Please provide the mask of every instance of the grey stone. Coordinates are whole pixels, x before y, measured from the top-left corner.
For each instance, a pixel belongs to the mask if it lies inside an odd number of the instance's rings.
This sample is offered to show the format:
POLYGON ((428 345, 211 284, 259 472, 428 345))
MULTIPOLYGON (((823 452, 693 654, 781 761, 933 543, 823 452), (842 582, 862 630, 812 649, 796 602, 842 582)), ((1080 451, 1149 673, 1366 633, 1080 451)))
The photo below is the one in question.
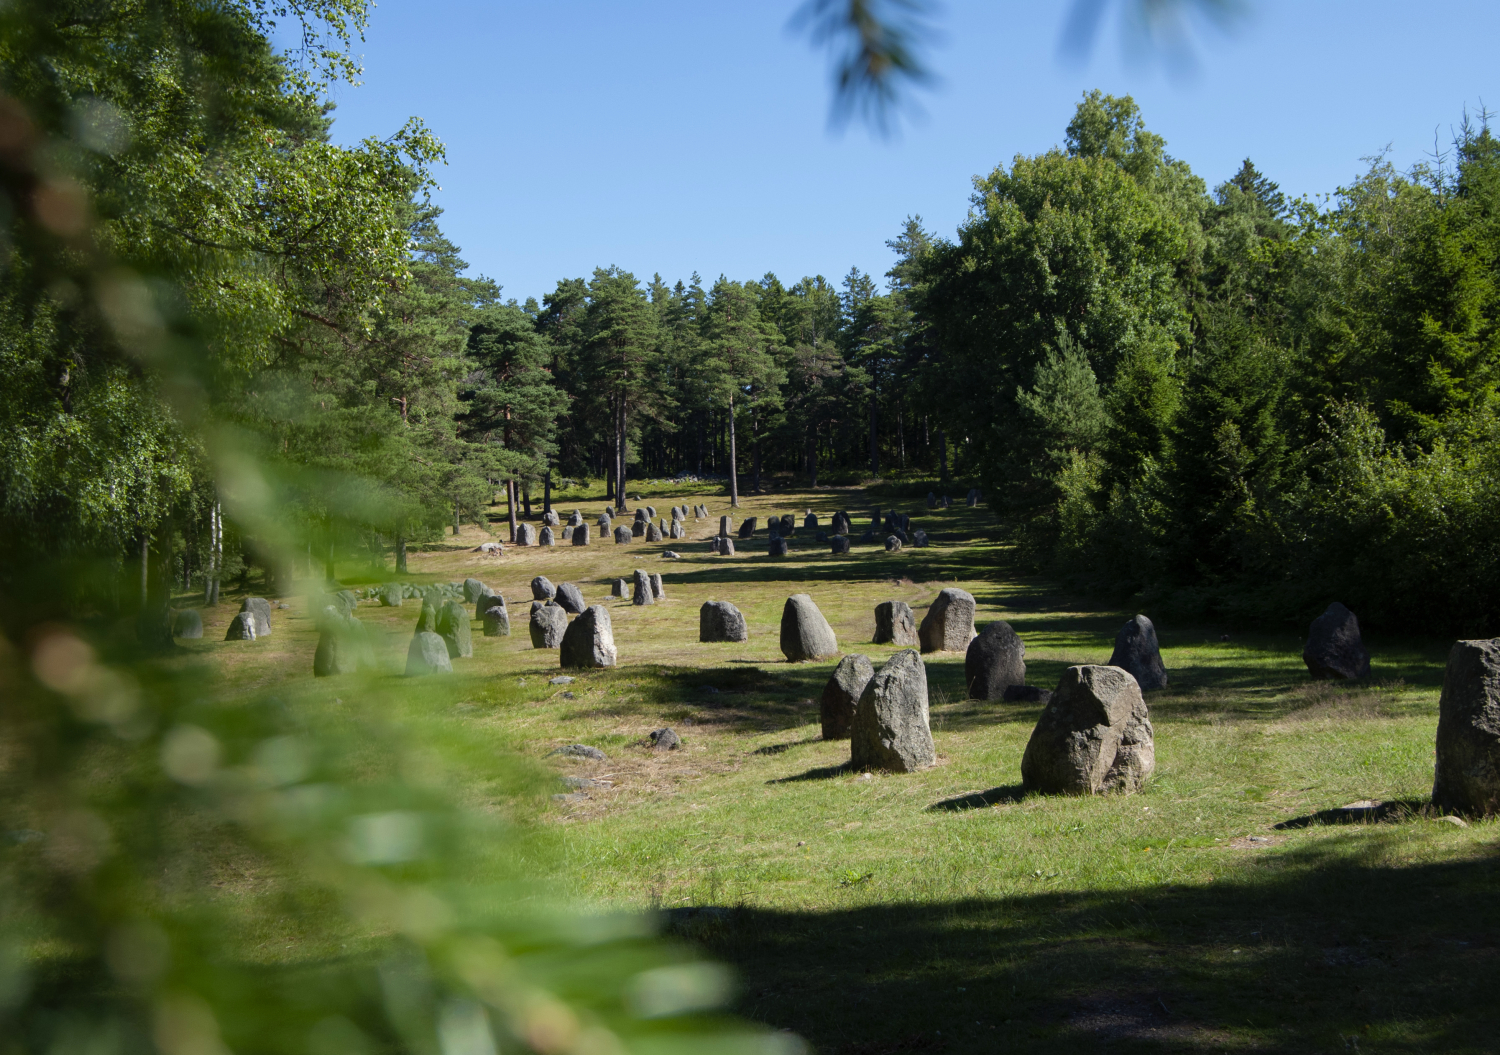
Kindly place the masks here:
POLYGON ((570 515, 568 523, 566 526, 575 528, 579 526, 583 525, 583 521, 581 511, 575 509, 570 515))
POLYGON ((647 522, 636 520, 630 526, 631 538, 644 538, 647 527, 647 522))
POLYGON ((1135 678, 1119 667, 1100 665, 1069 666, 1034 729, 1022 760, 1022 779, 1027 788, 1047 793, 1085 795, 1111 791, 1131 792, 1139 790, 1154 768, 1154 739, 1147 706, 1135 678))
POLYGON ((538 546, 553 546, 555 543, 553 528, 549 526, 543 526, 538 533, 538 546))
POLYGON ((950 497, 946 494, 942 496, 940 501, 941 507, 945 509, 950 508, 951 504, 950 497))
POLYGON ((556 588, 546 577, 538 575, 531 580, 530 587, 534 600, 549 600, 554 598, 556 594, 556 588))
POLYGON ((470 622, 465 607, 456 600, 450 600, 438 611, 436 632, 443 638, 451 658, 463 658, 472 657, 473 653, 470 622))
POLYGON ((172 632, 174 637, 186 639, 201 639, 203 635, 203 625, 201 615, 197 609, 183 609, 175 613, 172 624, 172 632))
POLYGON ((926 548, 929 544, 929 539, 925 531, 919 528, 912 533, 912 544, 918 548, 926 548))
POLYGON ((758 523, 758 518, 753 516, 745 519, 741 524, 739 530, 739 538, 743 539, 747 539, 752 537, 757 529, 758 523))
POLYGON ((629 596, 630 586, 630 581, 622 578, 611 579, 611 595, 614 596, 624 598, 629 596))
POLYGON ((935 492, 929 491, 926 501, 928 509, 933 509, 937 507, 937 497, 935 492))
POLYGON ((770 539, 768 550, 768 555, 773 556, 786 556, 788 552, 788 544, 785 538, 775 536, 770 539))
POLYGON ((536 544, 536 538, 535 529, 528 523, 522 522, 517 525, 515 533, 515 545, 529 547, 536 544))
POLYGON ((551 527, 560 527, 561 523, 558 514, 552 510, 547 510, 543 513, 542 520, 544 525, 551 527))
POLYGON ((661 728, 653 731, 649 734, 649 739, 654 750, 675 750, 679 748, 681 742, 679 736, 669 728, 661 728))
POLYGON ((568 627, 567 613, 559 606, 554 603, 534 602, 530 613, 529 630, 533 648, 540 649, 558 648, 568 627))
POLYGON ((824 688, 820 700, 821 735, 824 740, 848 739, 859 700, 874 673, 874 666, 865 655, 847 655, 839 662, 824 688))
POLYGON ((655 519, 657 515, 656 508, 648 504, 645 508, 647 518, 655 519))
POLYGON ((558 748, 548 754, 553 755, 561 755, 567 757, 581 758, 596 761, 607 761, 607 756, 603 751, 593 746, 582 744, 573 744, 558 748))
POLYGON ((406 676, 423 676, 438 673, 452 673, 452 667, 450 657, 444 640, 436 633, 425 631, 420 631, 414 635, 409 647, 405 672, 406 676))
POLYGON ((561 540, 566 542, 571 540, 575 528, 571 525, 564 525, 561 530, 561 540))
POLYGON ((1007 622, 999 621, 989 625, 969 643, 965 658, 965 680, 969 698, 980 700, 1002 700, 1010 687, 1025 684, 1024 643, 1007 622))
POLYGON ((849 535, 852 531, 852 522, 847 512, 841 511, 834 514, 831 522, 830 529, 831 535, 849 535))
POLYGON ((602 535, 612 530, 612 517, 607 514, 601 514, 596 523, 602 535))
POLYGON ((1161 658, 1157 636, 1152 623, 1148 617, 1138 614, 1126 623, 1117 633, 1109 665, 1124 669, 1135 678, 1142 691, 1149 691, 1166 687, 1168 678, 1161 658))
POLYGON ((945 588, 939 593, 921 622, 918 633, 922 652, 947 651, 965 651, 974 634, 975 599, 966 591, 956 588, 945 588))
POLYGON ((653 605, 655 600, 648 574, 642 570, 637 569, 633 572, 632 591, 631 599, 633 605, 638 606, 653 605))
POLYGON ((380 588, 377 595, 381 606, 386 607, 397 607, 401 606, 405 597, 401 584, 390 583, 385 585, 380 588))
POLYGON ((929 725, 929 703, 925 665, 915 649, 907 649, 894 654, 865 686, 855 712, 851 729, 851 763, 855 769, 880 769, 897 772, 911 772, 934 765, 936 756, 929 725))
POLYGON ((818 517, 814 514, 810 512, 804 517, 803 526, 804 530, 816 530, 820 527, 818 517))
POLYGON ((1500 639, 1458 641, 1450 650, 1440 699, 1436 743, 1436 763, 1432 802, 1439 809, 1488 817, 1500 811, 1500 639))
POLYGON ((675 560, 680 559, 680 554, 674 551, 669 550, 663 552, 662 557, 664 559, 668 559, 675 560))
POLYGON ((616 544, 627 544, 631 542, 634 536, 630 527, 622 525, 614 530, 614 540, 616 544))
POLYGON ((904 647, 910 647, 919 645, 914 614, 909 605, 902 601, 886 601, 876 606, 874 643, 888 643, 904 647))
POLYGON ((669 531, 669 537, 674 540, 679 540, 685 537, 684 521, 674 520, 671 525, 669 531))
POLYGON ((254 631, 257 639, 270 636, 272 632, 271 615, 271 605, 269 601, 263 598, 255 597, 247 597, 242 603, 240 611, 251 613, 254 620, 254 631))
POLYGON ((790 596, 785 604, 780 626, 780 649, 789 661, 795 662, 820 658, 838 653, 838 645, 835 633, 809 595, 803 593, 790 596))
POLYGON ((424 597, 414 632, 419 633, 430 632, 435 633, 437 622, 437 606, 430 600, 424 597))
POLYGON ((473 577, 464 579, 463 586, 463 600, 469 604, 475 604, 483 597, 492 593, 489 587, 481 581, 473 577))
POLYGON ((744 615, 732 603, 725 601, 708 601, 700 607, 700 642, 742 642, 748 640, 748 627, 744 615))
POLYGON ((861 535, 860 540, 862 544, 868 544, 876 542, 876 532, 873 530, 868 530, 861 535))
POLYGON ((658 543, 662 541, 662 534, 656 523, 652 522, 647 524, 644 537, 646 542, 651 543, 658 543))
POLYGON ((240 612, 230 621, 225 637, 225 641, 244 640, 256 640, 255 623, 253 614, 249 612, 240 612))
POLYGON ((654 599, 660 600, 665 597, 664 584, 660 573, 650 573, 649 576, 654 599))
POLYGON ((779 523, 779 533, 786 538, 794 537, 796 528, 794 517, 790 514, 786 514, 781 517, 779 523))
POLYGON ((354 615, 338 611, 330 606, 326 609, 320 623, 320 631, 314 659, 314 675, 320 677, 341 674, 354 673, 371 662, 370 648, 361 623, 354 615))
POLYGON ((480 614, 483 621, 483 636, 489 637, 510 636, 510 627, 507 610, 500 606, 493 606, 480 614))
POLYGON ((616 511, 613 505, 607 505, 602 515, 606 517, 612 518, 616 516, 616 511))
POLYGON ((560 646, 560 665, 565 668, 607 668, 616 666, 618 659, 616 646, 613 638, 610 614, 604 606, 597 605, 589 607, 568 625, 560 646))
POLYGON ((1357 617, 1341 603, 1333 602, 1311 625, 1303 656, 1304 662, 1315 679, 1355 679, 1370 676, 1370 655, 1363 645, 1357 617))
POLYGON ((721 537, 728 537, 731 533, 731 518, 727 515, 720 516, 720 525, 718 535, 721 537))
POLYGON ((829 540, 831 545, 831 553, 835 555, 845 555, 851 553, 851 544, 849 538, 845 535, 835 535, 829 540))
POLYGON ((557 604, 570 614, 581 614, 587 606, 584 600, 581 590, 576 585, 566 582, 557 585, 554 599, 557 604))
POLYGON ((899 552, 902 547, 902 541, 897 534, 890 534, 885 541, 885 548, 887 552, 899 552))
POLYGON ((475 612, 475 618, 483 618, 484 613, 492 607, 506 607, 504 596, 490 592, 486 586, 486 593, 480 597, 476 603, 475 612))
POLYGON ((718 553, 722 556, 730 556, 735 555, 735 549, 734 540, 728 536, 724 536, 719 539, 718 553))
POLYGON ((575 546, 588 546, 590 541, 590 530, 588 524, 582 524, 572 528, 571 543, 575 546))

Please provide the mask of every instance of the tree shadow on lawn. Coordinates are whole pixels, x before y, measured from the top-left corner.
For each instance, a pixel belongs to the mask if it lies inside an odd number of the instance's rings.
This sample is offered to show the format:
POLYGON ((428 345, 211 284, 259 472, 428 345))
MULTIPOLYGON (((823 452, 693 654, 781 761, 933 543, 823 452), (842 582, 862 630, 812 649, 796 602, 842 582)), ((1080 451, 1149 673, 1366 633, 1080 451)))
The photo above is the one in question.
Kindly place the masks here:
MULTIPOLYGON (((1227 866, 1226 856, 1258 855, 1230 881, 1097 892, 1045 890, 999 899, 933 903, 865 904, 837 910, 800 912, 742 908, 683 910, 669 914, 669 926, 737 968, 742 982, 738 1011, 773 1027, 794 1030, 826 1053, 925 1051, 964 1052, 1195 1051, 1244 1050, 1293 1053, 1352 1050, 1405 1053, 1493 1051, 1500 1011, 1491 989, 1500 960, 1500 903, 1494 847, 1476 859, 1406 867, 1368 864, 1372 835, 1330 837, 1289 854, 1223 848, 1171 850, 1197 871, 1227 866)), ((863 901, 879 889, 879 872, 848 895, 863 901)), ((1037 876, 1040 889, 1055 880, 1037 876)))

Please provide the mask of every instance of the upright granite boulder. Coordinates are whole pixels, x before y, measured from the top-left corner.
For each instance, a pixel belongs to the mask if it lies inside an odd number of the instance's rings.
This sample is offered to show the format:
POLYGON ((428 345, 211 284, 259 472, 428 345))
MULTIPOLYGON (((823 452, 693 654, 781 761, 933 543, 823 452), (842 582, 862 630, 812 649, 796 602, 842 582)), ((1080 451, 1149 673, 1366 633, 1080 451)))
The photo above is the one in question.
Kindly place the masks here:
POLYGON ((989 625, 970 642, 965 655, 965 678, 969 698, 979 700, 1004 700, 1008 688, 1025 684, 1024 643, 1007 622, 998 621, 989 625))
POLYGON ((514 545, 529 547, 536 545, 536 533, 534 528, 530 523, 522 522, 516 526, 514 545))
POLYGON ((314 656, 314 675, 320 677, 353 673, 371 664, 373 658, 363 626, 355 616, 328 605, 319 621, 319 637, 314 656))
POLYGON ((555 528, 561 526, 560 516, 553 510, 549 509, 543 512, 542 520, 544 525, 555 528))
POLYGON ((552 600, 556 594, 556 587, 544 576, 538 575, 531 580, 530 585, 532 595, 534 600, 552 600))
POLYGON ((549 526, 543 526, 538 533, 538 546, 551 546, 555 545, 555 538, 553 528, 549 526))
POLYGON ((757 529, 758 523, 758 518, 753 516, 745 519, 740 526, 739 531, 739 539, 748 539, 752 537, 757 529))
POLYGON ((804 530, 809 530, 816 531, 819 527, 819 520, 817 516, 810 511, 804 516, 803 525, 804 530))
POLYGON ((632 541, 634 536, 630 527, 623 525, 615 529, 613 538, 616 544, 628 544, 632 541))
POLYGON ((654 600, 662 600, 665 596, 664 584, 661 573, 649 573, 649 577, 654 600))
POLYGON ((654 604, 655 599, 648 574, 642 570, 637 569, 633 572, 631 601, 634 606, 644 606, 654 604))
POLYGON ((718 554, 722 556, 731 556, 735 555, 735 546, 733 538, 726 536, 722 536, 717 540, 718 544, 717 549, 718 554))
POLYGON ((929 704, 925 665, 915 649, 907 649, 893 655, 865 686, 854 715, 851 731, 851 765, 857 769, 879 769, 897 772, 912 772, 933 765, 937 759, 929 725, 929 704))
POLYGON ((887 552, 899 552, 902 548, 902 542, 899 536, 894 533, 886 537, 885 544, 885 548, 887 552))
POLYGON ((419 631, 414 635, 409 647, 405 672, 406 676, 423 676, 432 674, 452 672, 451 660, 444 640, 436 633, 428 631, 419 631))
POLYGON ((791 514, 784 514, 779 521, 779 532, 782 537, 786 538, 790 538, 794 536, 796 528, 795 519, 791 514))
POLYGON ((1135 678, 1142 691, 1149 691, 1167 687, 1168 677, 1162 661, 1157 637, 1152 621, 1144 615, 1136 615, 1118 631, 1109 664, 1127 671, 1135 678))
POLYGON ((651 522, 646 525, 644 538, 647 543, 660 543, 663 539, 661 531, 655 522, 651 522))
POLYGON ((449 600, 438 610, 436 632, 445 642, 450 658, 467 658, 473 656, 471 628, 466 608, 458 600, 449 600))
POLYGON ((581 524, 572 528, 571 541, 572 545, 577 546, 588 546, 590 541, 590 530, 588 524, 581 524))
POLYGON ((847 655, 840 661, 824 688, 820 700, 821 733, 824 740, 849 739, 859 699, 875 672, 871 661, 865 655, 847 655))
POLYGON ((507 609, 497 605, 487 609, 480 615, 483 622, 482 636, 491 637, 510 636, 510 626, 507 609))
POLYGON ((742 642, 748 640, 748 628, 744 615, 732 603, 725 601, 708 601, 700 607, 700 642, 742 642))
POLYGON ((437 624, 437 606, 430 600, 424 597, 414 632, 418 633, 435 633, 437 624))
POLYGON ((721 515, 720 520, 720 524, 718 534, 721 537, 729 537, 731 533, 732 522, 730 515, 721 515))
POLYGON ((975 600, 971 594, 959 588, 945 588, 939 593, 921 622, 918 633, 922 652, 947 651, 966 651, 974 633, 975 600))
POLYGON ((173 617, 172 624, 172 633, 174 637, 186 639, 201 639, 203 635, 203 625, 200 612, 195 609, 184 609, 176 612, 173 617))
POLYGON ((555 603, 534 602, 530 613, 529 630, 533 648, 540 649, 558 648, 568 625, 567 613, 555 603))
POLYGON ((470 577, 463 580, 463 598, 466 604, 475 604, 483 597, 492 593, 488 586, 478 579, 470 577))
POLYGON ((1314 679, 1355 679, 1367 677, 1370 673, 1370 655, 1363 645, 1357 617, 1340 602, 1333 602, 1311 625, 1302 657, 1314 679))
POLYGON ((560 667, 578 669, 607 668, 616 666, 618 657, 612 633, 611 616, 604 606, 597 605, 589 607, 568 625, 560 644, 560 667))
POLYGON ((850 539, 845 535, 834 535, 830 540, 830 550, 833 555, 848 555, 851 551, 851 546, 850 539))
POLYGON ((256 640, 255 620, 252 612, 242 611, 235 615, 228 625, 225 637, 225 641, 249 640, 256 640))
POLYGON ((815 659, 835 654, 838 650, 836 635, 810 596, 804 593, 790 596, 785 604, 780 626, 780 649, 789 661, 796 662, 815 659))
POLYGON ((1436 744, 1436 765, 1432 801, 1439 809, 1480 816, 1492 816, 1500 812, 1500 639, 1458 641, 1450 652, 1440 699, 1436 744))
POLYGON ((266 598, 249 597, 243 600, 240 611, 250 613, 254 621, 255 638, 263 638, 271 635, 272 631, 271 616, 271 604, 266 598))
POLYGON ((563 582, 557 585, 554 598, 557 604, 570 614, 581 614, 587 606, 584 600, 581 590, 575 584, 563 582))
POLYGON ((389 583, 380 587, 376 595, 382 607, 401 607, 406 594, 399 583, 389 583))
POLYGON ((1050 794, 1088 795, 1114 791, 1129 793, 1140 789, 1154 768, 1154 740, 1148 710, 1135 678, 1121 668, 1103 665, 1069 666, 1035 726, 1022 760, 1022 778, 1026 788, 1050 794))
POLYGON ((875 626, 874 643, 887 643, 905 647, 917 646, 919 642, 914 615, 909 605, 902 601, 887 601, 875 606, 875 626))
POLYGON ((788 552, 788 544, 786 539, 778 535, 771 537, 768 546, 768 555, 774 557, 786 556, 788 552))
POLYGON ((852 521, 849 514, 844 511, 839 511, 833 515, 830 527, 831 535, 849 535, 852 531, 852 521))
POLYGON ((601 538, 606 536, 612 531, 612 517, 607 513, 603 513, 597 520, 596 524, 600 532, 601 538))
POLYGON ((486 586, 486 593, 481 596, 476 603, 475 610, 475 618, 483 618, 485 612, 492 607, 506 608, 506 603, 504 597, 498 593, 490 592, 486 586))
POLYGON ((630 527, 631 538, 644 538, 649 523, 641 520, 634 520, 630 527))

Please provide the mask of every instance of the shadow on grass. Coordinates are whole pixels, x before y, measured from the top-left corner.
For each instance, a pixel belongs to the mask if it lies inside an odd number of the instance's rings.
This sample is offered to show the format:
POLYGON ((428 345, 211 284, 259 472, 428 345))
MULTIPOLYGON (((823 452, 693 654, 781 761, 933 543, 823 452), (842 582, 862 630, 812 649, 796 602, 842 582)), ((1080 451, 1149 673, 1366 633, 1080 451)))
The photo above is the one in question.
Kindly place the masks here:
POLYGON ((798 774, 766 781, 767 785, 772 785, 831 779, 854 772, 852 764, 847 762, 840 765, 814 768, 798 774))
POLYGON ((801 740, 778 744, 768 745, 758 748, 751 753, 760 756, 771 756, 778 755, 797 747, 822 742, 822 736, 810 736, 801 740))
MULTIPOLYGON (((809 1038, 818 1052, 841 1054, 929 1050, 953 1053, 1121 1051, 1190 1052, 1227 1050, 1287 1053, 1357 1050, 1407 1054, 1492 1052, 1500 1015, 1491 987, 1500 961, 1500 903, 1494 846, 1472 859, 1416 866, 1369 864, 1372 849, 1398 850, 1400 828, 1331 837, 1291 854, 1223 849, 1170 849, 1197 875, 1229 866, 1228 855, 1259 854, 1234 880, 1086 892, 1048 890, 1051 878, 1037 878, 1038 891, 1005 898, 934 903, 888 902, 806 913, 741 907, 672 916, 673 928, 739 969, 741 1014, 809 1038)), ((878 896, 878 878, 845 896, 860 902, 878 896)))
POLYGON ((1298 830, 1320 825, 1400 823, 1417 819, 1436 819, 1442 815, 1428 800, 1393 800, 1389 801, 1364 801, 1295 818, 1274 825, 1275 830, 1298 830))
POLYGON ((1012 804, 1021 802, 1029 793, 1023 785, 1009 785, 944 800, 927 807, 929 812, 934 811, 960 812, 972 809, 984 808, 999 804, 1012 804))

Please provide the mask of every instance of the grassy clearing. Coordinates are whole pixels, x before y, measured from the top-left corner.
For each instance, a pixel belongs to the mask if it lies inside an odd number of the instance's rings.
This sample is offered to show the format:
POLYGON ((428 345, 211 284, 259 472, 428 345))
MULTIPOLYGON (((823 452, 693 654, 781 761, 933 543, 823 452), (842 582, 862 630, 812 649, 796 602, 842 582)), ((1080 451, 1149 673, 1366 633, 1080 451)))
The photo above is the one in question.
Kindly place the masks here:
MULTIPOLYGON (((1374 639, 1371 683, 1352 687, 1309 682, 1296 635, 1240 634, 1203 626, 1158 626, 1172 687, 1150 696, 1159 768, 1143 795, 1055 800, 1021 793, 1019 761, 1039 708, 964 700, 961 654, 927 656, 938 766, 913 776, 852 774, 846 744, 819 741, 816 700, 834 662, 787 665, 776 646, 781 605, 791 592, 810 592, 849 650, 882 662, 894 649, 869 644, 877 602, 899 597, 921 611, 944 585, 965 587, 980 601, 980 621, 1006 618, 1027 642, 1028 680, 1050 688, 1068 664, 1106 661, 1114 632, 1129 613, 1077 605, 1011 573, 981 510, 921 512, 935 545, 894 555, 866 545, 845 559, 802 537, 785 560, 767 557, 764 528, 731 559, 705 552, 726 500, 691 488, 656 489, 651 503, 707 501, 712 514, 686 541, 476 553, 478 527, 410 559, 419 582, 476 576, 506 594, 516 631, 509 639, 475 638, 476 656, 412 705, 477 744, 461 767, 466 791, 479 806, 514 807, 485 769, 515 751, 556 773, 600 782, 557 802, 561 782, 530 793, 555 832, 557 884, 587 905, 670 910, 669 924, 740 968, 743 1013, 802 1034, 826 1052, 1050 1050, 1490 1051, 1499 1020, 1487 983, 1497 964, 1495 824, 1460 827, 1422 815, 1430 788, 1437 698, 1448 642, 1374 639), (580 584, 588 601, 610 606, 622 667, 552 687, 557 653, 531 650, 524 625, 533 575, 580 584), (748 615, 752 639, 741 646, 697 643, 698 606, 707 599, 730 599, 748 615), (608 581, 639 567, 664 574, 667 600, 642 609, 608 596, 608 581), (1397 803, 1372 823, 1341 823, 1329 810, 1360 799, 1397 803), (547 757, 552 748, 580 741, 606 750, 603 764, 547 757), (682 750, 653 754, 643 737, 663 724, 682 735, 682 750)), ((310 701, 348 691, 310 678, 313 635, 306 600, 289 597, 273 638, 250 643, 220 641, 235 604, 208 614, 204 641, 187 646, 229 672, 233 692, 297 683, 310 701)), ((736 516, 847 510, 864 526, 872 502, 854 489, 750 497, 736 516)), ((381 635, 382 691, 394 691, 417 608, 383 609, 365 602, 358 615, 381 635)), ((593 521, 605 501, 579 493, 554 502, 593 521)))

